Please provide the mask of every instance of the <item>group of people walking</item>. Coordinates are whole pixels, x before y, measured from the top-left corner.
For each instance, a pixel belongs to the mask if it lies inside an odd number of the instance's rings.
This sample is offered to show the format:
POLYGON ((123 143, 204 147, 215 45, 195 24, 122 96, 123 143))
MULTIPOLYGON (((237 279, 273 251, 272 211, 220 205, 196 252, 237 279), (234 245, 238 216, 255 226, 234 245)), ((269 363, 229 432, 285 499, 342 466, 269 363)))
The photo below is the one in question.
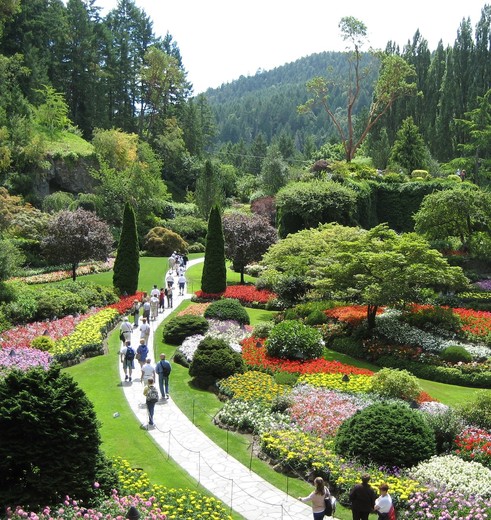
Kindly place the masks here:
MULTIPOLYGON (((369 513, 376 512, 379 520, 395 520, 395 512, 391 498, 388 492, 389 486, 384 483, 379 486, 379 496, 369 483, 371 477, 365 473, 361 478, 361 483, 356 484, 351 490, 349 496, 351 507, 353 520, 369 520, 369 513)), ((328 487, 323 478, 317 476, 314 480, 314 489, 307 497, 298 497, 303 502, 312 502, 313 520, 321 520, 326 516, 331 518, 335 510, 335 499, 331 495, 328 487)))

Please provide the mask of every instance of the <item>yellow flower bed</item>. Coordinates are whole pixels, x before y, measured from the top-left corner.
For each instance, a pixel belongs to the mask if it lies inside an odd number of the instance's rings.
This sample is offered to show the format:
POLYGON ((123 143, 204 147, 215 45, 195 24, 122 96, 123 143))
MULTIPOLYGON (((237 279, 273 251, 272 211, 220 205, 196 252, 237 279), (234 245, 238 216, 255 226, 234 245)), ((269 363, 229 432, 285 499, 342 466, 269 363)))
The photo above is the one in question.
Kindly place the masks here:
POLYGON ((316 387, 328 388, 335 390, 356 393, 367 393, 372 391, 372 376, 366 375, 356 375, 354 374, 349 376, 349 381, 343 381, 341 374, 329 373, 313 373, 311 374, 305 374, 299 377, 298 382, 300 384, 307 384, 316 387))
POLYGON ((213 519, 218 520, 232 520, 221 501, 213 497, 209 497, 191 489, 175 489, 151 484, 147 475, 139 469, 133 469, 128 462, 120 458, 115 458, 114 463, 117 468, 120 485, 120 492, 121 496, 132 495, 138 495, 148 500, 153 496, 152 505, 154 509, 160 508, 169 520, 213 519))
POLYGON ((50 353, 55 357, 61 360, 69 358, 87 351, 93 351, 102 348, 104 338, 113 322, 119 314, 117 309, 107 308, 79 323, 71 334, 56 341, 54 346, 50 353))
POLYGON ((277 384, 272 376, 263 372, 253 371, 249 371, 242 374, 237 374, 220 381, 218 385, 221 392, 233 398, 248 401, 261 401, 270 402, 274 397, 288 393, 291 390, 287 386, 277 384))

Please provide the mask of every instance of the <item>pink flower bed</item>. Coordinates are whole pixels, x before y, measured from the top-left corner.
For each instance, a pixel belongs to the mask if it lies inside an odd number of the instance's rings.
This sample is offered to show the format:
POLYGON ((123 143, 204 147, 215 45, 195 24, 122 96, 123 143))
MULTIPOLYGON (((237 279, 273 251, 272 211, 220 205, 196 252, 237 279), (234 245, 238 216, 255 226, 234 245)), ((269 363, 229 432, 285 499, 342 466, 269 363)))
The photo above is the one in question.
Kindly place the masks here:
POLYGON ((301 386, 293 390, 293 403, 289 410, 291 419, 305 432, 314 434, 322 438, 334 436, 342 423, 363 407, 351 397, 342 395, 336 392, 320 388, 316 388, 301 386))
POLYGON ((50 354, 36 349, 28 348, 16 349, 0 348, 0 376, 2 376, 4 372, 12 368, 16 368, 25 371, 33 367, 39 366, 47 370, 51 362, 51 358, 50 354))

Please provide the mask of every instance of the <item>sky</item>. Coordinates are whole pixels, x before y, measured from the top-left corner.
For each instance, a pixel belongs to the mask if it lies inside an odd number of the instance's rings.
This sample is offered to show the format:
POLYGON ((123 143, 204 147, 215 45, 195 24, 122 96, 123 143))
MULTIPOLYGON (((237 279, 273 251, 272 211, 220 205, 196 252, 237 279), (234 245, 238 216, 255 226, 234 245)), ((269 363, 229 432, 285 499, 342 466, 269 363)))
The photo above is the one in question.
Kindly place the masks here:
MULTIPOLYGON (((469 18, 473 29, 481 17, 482 8, 491 0, 467 0, 463 2, 444 0, 352 0, 345 3, 341 0, 136 0, 135 4, 145 12, 153 22, 154 33, 163 38, 168 31, 180 50, 187 77, 194 87, 194 94, 198 94, 210 87, 214 88, 244 76, 251 76, 260 70, 270 70, 314 53, 329 51, 343 51, 347 48, 337 25, 343 17, 353 16, 367 26, 368 47, 383 49, 390 40, 402 47, 411 40, 418 29, 432 52, 440 41, 453 46, 461 20, 469 18)), ((102 8, 102 16, 117 6, 117 0, 96 0, 95 4, 102 8)))

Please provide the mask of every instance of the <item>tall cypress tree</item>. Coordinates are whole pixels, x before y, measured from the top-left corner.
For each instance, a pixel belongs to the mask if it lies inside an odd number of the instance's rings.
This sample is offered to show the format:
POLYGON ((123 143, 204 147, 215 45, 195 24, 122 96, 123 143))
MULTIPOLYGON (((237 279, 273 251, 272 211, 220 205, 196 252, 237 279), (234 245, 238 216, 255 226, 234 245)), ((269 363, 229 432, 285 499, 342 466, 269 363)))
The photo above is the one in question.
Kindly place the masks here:
POLYGON ((226 288, 226 271, 225 256, 224 239, 222 222, 220 210, 218 206, 214 206, 210 212, 206 240, 204 264, 201 282, 201 290, 205 293, 209 293, 214 294, 224 292, 226 288))
POLYGON ((135 214, 133 208, 126 202, 123 215, 122 229, 117 251, 116 259, 113 271, 113 286, 122 294, 133 294, 137 291, 140 266, 139 259, 139 249, 138 238, 135 214))

